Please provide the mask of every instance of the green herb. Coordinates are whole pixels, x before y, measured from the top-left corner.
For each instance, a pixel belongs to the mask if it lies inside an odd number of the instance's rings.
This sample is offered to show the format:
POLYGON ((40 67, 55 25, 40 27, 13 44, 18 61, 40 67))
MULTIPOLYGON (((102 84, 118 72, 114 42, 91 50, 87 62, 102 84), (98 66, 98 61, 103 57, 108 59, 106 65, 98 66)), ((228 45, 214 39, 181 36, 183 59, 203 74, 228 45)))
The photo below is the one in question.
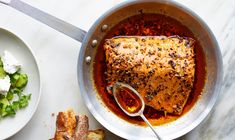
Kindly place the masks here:
POLYGON ((14 110, 18 110, 19 108, 19 101, 15 101, 12 103, 12 107, 14 110))
POLYGON ((19 108, 24 108, 28 106, 28 101, 30 100, 31 96, 31 94, 27 95, 25 95, 21 96, 20 100, 19 101, 19 108))
POLYGON ((17 110, 27 107, 29 103, 30 97, 31 99, 31 94, 26 95, 23 92, 24 87, 27 85, 28 81, 28 77, 26 74, 22 74, 18 72, 15 73, 10 75, 5 72, 3 68, 3 63, 0 57, 0 78, 3 78, 8 75, 9 76, 10 76, 11 81, 11 85, 10 89, 7 94, 0 94, 0 119, 9 116, 15 116, 17 110))
POLYGON ((9 92, 10 92, 19 96, 20 97, 22 93, 22 90, 21 90, 17 88, 11 88, 9 92))
POLYGON ((28 103, 31 97, 31 94, 27 95, 23 94, 22 91, 22 90, 15 88, 13 89, 11 89, 5 96, 1 94, 0 99, 0 118, 8 116, 13 116, 15 115, 17 110, 24 108, 28 106, 28 103))
POLYGON ((9 116, 14 116, 16 113, 12 106, 11 105, 7 105, 5 109, 5 111, 8 117, 9 116))

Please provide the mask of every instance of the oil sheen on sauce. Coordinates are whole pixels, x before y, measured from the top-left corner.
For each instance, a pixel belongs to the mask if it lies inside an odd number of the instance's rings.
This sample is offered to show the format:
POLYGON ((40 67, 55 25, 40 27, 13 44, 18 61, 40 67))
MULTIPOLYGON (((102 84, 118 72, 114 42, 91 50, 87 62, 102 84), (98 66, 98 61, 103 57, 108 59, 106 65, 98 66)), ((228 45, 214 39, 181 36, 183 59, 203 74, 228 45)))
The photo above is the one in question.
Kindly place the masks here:
MULTIPOLYGON (((201 93, 204 86, 206 73, 206 65, 203 52, 202 53, 202 48, 197 40, 189 29, 176 20, 172 18, 163 15, 155 14, 139 14, 124 20, 114 27, 109 31, 104 39, 107 39, 117 36, 156 36, 163 35, 167 36, 178 35, 182 37, 190 37, 196 40, 194 51, 196 55, 195 60, 196 64, 195 71, 195 75, 193 91, 191 92, 188 100, 184 108, 182 115, 181 116, 169 114, 165 115, 164 112, 158 111, 148 106, 145 107, 144 114, 149 121, 150 121, 152 125, 159 125, 167 123, 173 121, 177 119, 189 111, 197 101, 201 93)), ((123 119, 131 123, 146 126, 146 125, 140 117, 131 117, 125 114, 120 108, 117 104, 113 96, 106 91, 107 84, 105 80, 106 63, 105 62, 105 53, 103 47, 104 40, 99 45, 94 64, 95 68, 93 72, 95 84, 97 90, 105 105, 114 113, 123 119)))
POLYGON ((140 111, 142 107, 142 102, 140 98, 134 93, 129 89, 125 87, 119 87, 118 89, 117 87, 116 94, 116 98, 121 107, 126 111, 131 114, 132 114, 136 113, 140 111))

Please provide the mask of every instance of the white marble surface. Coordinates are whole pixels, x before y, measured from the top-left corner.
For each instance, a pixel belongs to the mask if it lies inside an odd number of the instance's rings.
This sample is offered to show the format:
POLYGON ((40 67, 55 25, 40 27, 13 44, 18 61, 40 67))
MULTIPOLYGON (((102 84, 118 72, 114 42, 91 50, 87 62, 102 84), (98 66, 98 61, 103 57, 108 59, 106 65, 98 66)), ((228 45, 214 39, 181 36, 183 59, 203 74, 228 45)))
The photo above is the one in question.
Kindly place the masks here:
MULTIPOLYGON (((40 103, 34 116, 27 126, 14 136, 9 139, 14 140, 46 140, 53 136, 55 129, 55 118, 51 114, 71 107, 77 112, 87 114, 90 119, 91 128, 100 128, 101 126, 91 115, 85 106, 81 98, 77 81, 77 76, 76 69, 79 47, 81 44, 68 37, 25 15, 9 7, 0 4, 0 27, 8 29, 22 38, 32 49, 35 53, 38 60, 42 76, 42 95, 40 103)), ((224 65, 224 80, 222 90, 217 103, 210 117, 198 127, 188 134, 180 139, 189 139, 196 140, 203 139, 207 140, 222 139, 235 139, 235 99, 234 92, 235 86, 233 83, 235 80, 235 59, 234 55, 235 49, 235 0, 177 0, 181 3, 185 5, 194 11, 207 22, 214 33, 220 45, 223 57, 224 65)), ((111 7, 125 0, 23 0, 26 2, 38 8, 77 26, 87 31, 95 20, 111 7)), ((107 131, 106 130, 108 140, 122 139, 107 131)))

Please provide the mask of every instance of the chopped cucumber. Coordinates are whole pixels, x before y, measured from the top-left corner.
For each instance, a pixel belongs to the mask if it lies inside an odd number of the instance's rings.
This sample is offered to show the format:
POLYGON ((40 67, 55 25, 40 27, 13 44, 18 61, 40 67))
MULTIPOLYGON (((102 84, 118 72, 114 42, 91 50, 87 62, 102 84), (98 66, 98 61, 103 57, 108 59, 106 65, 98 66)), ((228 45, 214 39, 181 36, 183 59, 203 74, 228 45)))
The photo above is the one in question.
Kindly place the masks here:
POLYGON ((16 74, 11 75, 10 79, 11 77, 11 86, 14 87, 15 87, 18 80, 19 80, 20 74, 18 73, 14 73, 16 74))
POLYGON ((11 78, 11 86, 14 87, 22 89, 23 88, 27 85, 28 80, 28 76, 26 74, 22 74, 16 73, 12 75, 11 78))
POLYGON ((25 74, 20 74, 20 76, 16 84, 16 87, 21 89, 25 87, 28 81, 28 76, 25 74))

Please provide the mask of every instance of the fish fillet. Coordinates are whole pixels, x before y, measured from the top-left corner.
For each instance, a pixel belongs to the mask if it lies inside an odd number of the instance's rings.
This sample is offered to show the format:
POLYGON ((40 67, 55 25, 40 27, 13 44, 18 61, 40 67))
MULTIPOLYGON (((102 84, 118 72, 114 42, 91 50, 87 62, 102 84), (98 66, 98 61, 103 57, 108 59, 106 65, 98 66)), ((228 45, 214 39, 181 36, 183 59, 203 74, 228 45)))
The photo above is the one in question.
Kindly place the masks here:
POLYGON ((144 99, 146 105, 150 106, 157 110, 179 115, 181 114, 191 92, 192 93, 195 74, 195 67, 194 40, 190 38, 183 38, 176 36, 167 37, 165 36, 132 36, 128 37, 120 36, 105 41, 104 47, 107 67, 107 71, 105 72, 108 85, 112 85, 116 82, 123 82, 130 85, 138 91, 144 99))

